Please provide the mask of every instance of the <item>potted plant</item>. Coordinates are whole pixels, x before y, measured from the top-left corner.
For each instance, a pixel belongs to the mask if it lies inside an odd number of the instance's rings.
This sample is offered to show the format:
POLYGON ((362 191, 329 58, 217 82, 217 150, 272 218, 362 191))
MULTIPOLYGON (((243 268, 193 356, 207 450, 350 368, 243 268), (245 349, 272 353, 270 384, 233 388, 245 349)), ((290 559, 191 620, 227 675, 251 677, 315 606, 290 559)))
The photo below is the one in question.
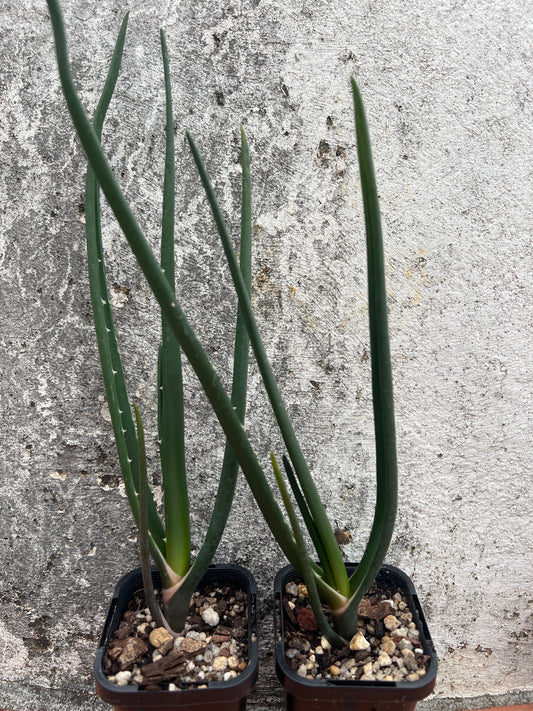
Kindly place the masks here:
MULTIPOLYGON (((389 343, 384 263, 380 215, 368 127, 362 99, 357 83, 351 79, 366 231, 373 406, 376 449, 377 490, 373 525, 362 558, 357 565, 344 563, 336 538, 304 458, 265 352, 250 303, 215 195, 194 141, 187 136, 219 231, 245 318, 251 343, 265 387, 289 456, 282 459, 288 487, 273 452, 271 462, 288 521, 282 516, 262 471, 249 456, 246 440, 240 452, 236 447, 240 443, 223 416, 219 417, 229 439, 233 437, 241 466, 267 523, 292 565, 292 571, 283 571, 277 582, 275 603, 277 670, 285 689, 288 709, 368 709, 408 711, 433 690, 437 671, 437 657, 412 583, 402 571, 382 565, 393 533, 397 504, 397 470, 392 378, 389 343), (301 579, 305 584, 305 594, 322 643, 341 650, 364 653, 357 661, 362 673, 352 680, 322 677, 316 681, 303 678, 284 662, 284 645, 281 641, 283 607, 280 583, 287 574, 287 580, 301 579), (390 620, 391 629, 381 641, 370 631, 370 641, 361 628, 362 620, 358 613, 363 602, 368 606, 367 594, 374 582, 378 587, 372 597, 386 603, 384 591, 399 600, 386 611, 394 618, 396 606, 400 617, 409 615, 409 628, 421 643, 415 646, 409 635, 399 635, 400 619, 390 620), (400 677, 385 673, 374 676, 374 665, 388 665, 382 640, 390 651, 399 652, 400 677), (317 553, 318 564, 312 560, 307 552, 300 517, 317 553), (381 649, 384 653, 379 660, 365 653, 367 649, 381 649)), ((375 609, 367 619, 373 620, 376 614, 375 609)), ((379 624, 383 616, 374 619, 379 624)))
MULTIPOLYGON (((363 711, 413 711, 418 701, 426 697, 434 689, 437 669, 437 657, 420 604, 411 580, 404 572, 392 566, 382 565, 376 578, 375 589, 360 605, 360 619, 364 622, 349 649, 334 649, 329 647, 313 619, 306 616, 300 617, 299 612, 308 610, 305 599, 291 609, 287 592, 294 588, 296 598, 302 579, 290 564, 277 573, 274 588, 274 620, 276 671, 284 689, 287 710, 296 711, 308 711, 313 709, 363 711), (403 627, 402 618, 408 619, 409 628, 403 627), (381 633, 377 635, 376 627, 381 627, 381 633)), ((349 574, 353 574, 357 566, 349 563, 345 565, 349 574)))
POLYGON ((372 384, 376 453, 377 487, 374 521, 363 557, 358 564, 344 564, 315 489, 307 479, 296 449, 296 476, 288 459, 284 457, 283 463, 294 498, 318 556, 318 574, 309 558, 295 509, 274 456, 272 463, 298 548, 298 566, 285 568, 276 577, 274 606, 276 645, 276 671, 285 691, 286 708, 295 711, 319 709, 363 711, 372 709, 410 711, 433 690, 436 681, 437 657, 413 583, 404 572, 382 564, 392 536, 397 506, 397 474, 392 376, 390 358, 383 249, 378 198, 367 121, 361 96, 356 81, 352 79, 355 120, 366 229, 372 384), (304 591, 314 616, 303 615, 301 625, 286 596, 287 583, 305 582, 304 591), (299 635, 304 631, 303 653, 298 654, 298 644, 287 645, 286 628, 292 624, 299 635), (372 585, 375 589, 370 599, 364 597, 372 585), (306 657, 307 644, 315 654, 306 657), (341 651, 335 655, 328 652, 333 647, 341 651))
MULTIPOLYGON (((379 210, 368 130, 363 104, 356 82, 352 79, 357 141, 366 225, 372 379, 376 444, 377 490, 374 521, 367 546, 358 566, 345 566, 332 528, 298 442, 258 331, 250 301, 248 288, 207 172, 192 137, 186 134, 222 243, 239 301, 239 305, 261 376, 288 454, 282 459, 289 488, 273 453, 271 461, 286 514, 281 509, 233 405, 195 334, 114 177, 101 146, 77 96, 68 67, 65 41, 54 0, 47 0, 52 11, 61 81, 74 124, 95 175, 161 308, 170 328, 194 370, 220 423, 266 521, 287 557, 305 584, 314 619, 326 643, 332 647, 347 648, 360 633, 358 611, 361 602, 380 571, 393 532, 397 502, 397 478, 392 383, 388 335, 384 264, 379 210), (309 556, 297 513, 298 509, 316 550, 318 564, 309 556)), ((354 708, 370 681, 359 679, 353 682, 318 682, 314 690, 326 684, 330 692, 332 708, 354 708), (332 689, 343 689, 338 703, 332 689), (354 691, 345 692, 351 683, 354 691)), ((422 695, 429 693, 434 682, 437 661, 433 658, 424 670, 429 681, 422 695)), ((385 709, 391 700, 391 690, 397 681, 382 680, 376 685, 384 689, 385 709)), ((400 588, 411 603, 416 597, 407 584, 399 583, 400 588)), ((410 614, 423 625, 423 614, 411 609, 410 614)), ((247 173, 248 154, 243 150, 243 176, 247 173)), ((296 702, 292 691, 287 695, 289 708, 296 702)), ((317 691, 304 692, 307 699, 318 698, 317 691)), ((433 652, 428 637, 425 652, 433 652)), ((371 707, 378 708, 374 696, 371 707)), ((242 130, 243 147, 247 141, 242 130)))
MULTIPOLYGON (((161 319, 161 341, 158 354, 158 429, 165 519, 159 516, 148 481, 143 422, 138 408, 129 398, 109 299, 102 242, 99 186, 97 177, 89 164, 86 180, 85 215, 89 278, 92 308, 107 399, 127 496, 138 528, 141 568, 121 580, 117 585, 97 654, 95 672, 99 695, 118 709, 172 707, 217 708, 232 711, 245 708, 245 699, 255 680, 258 666, 256 604, 256 586, 252 574, 237 565, 210 566, 224 529, 233 499, 239 463, 227 443, 213 511, 204 541, 194 561, 191 557, 189 507, 185 461, 184 425, 185 411, 183 393, 180 346, 163 313, 161 319), (199 665, 198 679, 187 670, 180 694, 162 688, 141 693, 141 700, 133 700, 139 686, 154 686, 153 677, 148 678, 145 666, 138 668, 154 649, 151 635, 131 631, 139 653, 133 657, 134 643, 119 658, 120 683, 131 678, 136 685, 118 685, 103 672, 110 653, 108 649, 137 590, 144 589, 143 605, 149 609, 150 624, 173 641, 161 655, 162 644, 156 646, 162 668, 173 653, 181 664, 176 645, 182 639, 177 634, 184 630, 193 592, 207 585, 228 587, 231 596, 236 585, 243 590, 242 612, 248 619, 247 632, 238 648, 246 657, 246 666, 238 657, 230 669, 221 651, 216 674, 204 671, 205 664, 199 665), (154 579, 161 590, 161 600, 155 598, 154 579), (157 572, 150 570, 150 556, 156 562, 157 572)), ((161 246, 159 270, 174 293, 174 137, 169 69, 165 35, 160 31, 166 91, 166 147, 161 246)), ((245 416, 249 342, 242 315, 237 313, 231 402, 241 423, 245 416)), ((93 121, 93 133, 100 137, 105 116, 114 91, 123 51, 128 19, 127 14, 121 26, 105 85, 93 121)), ((241 226, 240 269, 249 290, 251 265, 251 229, 249 180, 245 169, 243 173, 243 206, 241 226)), ((210 637, 225 637, 232 620, 227 614, 224 618, 207 606, 211 613, 201 612, 210 637)), ((58 3, 51 1, 49 5, 57 38, 64 34, 58 3)), ((247 155, 245 142, 242 155, 247 155)))

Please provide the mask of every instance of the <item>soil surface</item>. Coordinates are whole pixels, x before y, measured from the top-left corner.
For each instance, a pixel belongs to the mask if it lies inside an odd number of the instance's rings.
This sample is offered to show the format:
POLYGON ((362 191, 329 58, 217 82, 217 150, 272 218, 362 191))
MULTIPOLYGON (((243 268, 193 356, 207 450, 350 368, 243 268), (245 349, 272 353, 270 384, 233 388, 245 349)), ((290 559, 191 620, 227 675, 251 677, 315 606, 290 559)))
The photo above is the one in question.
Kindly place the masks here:
POLYGON ((218 583, 203 587, 193 595, 184 633, 174 638, 165 628, 156 626, 147 608, 142 591, 136 594, 108 646, 104 658, 104 672, 109 680, 120 686, 133 684, 145 689, 182 689, 205 686, 209 680, 227 681, 236 677, 246 668, 248 661, 247 594, 231 583, 218 583))
POLYGON ((345 649, 334 649, 318 630, 318 625, 309 604, 305 585, 290 581, 285 587, 283 598, 283 610, 285 630, 285 654, 288 665, 300 676, 310 679, 328 679, 372 681, 417 681, 425 675, 429 658, 424 652, 420 640, 420 632, 417 628, 405 597, 401 591, 379 588, 374 584, 360 604, 358 612, 358 631, 345 649))

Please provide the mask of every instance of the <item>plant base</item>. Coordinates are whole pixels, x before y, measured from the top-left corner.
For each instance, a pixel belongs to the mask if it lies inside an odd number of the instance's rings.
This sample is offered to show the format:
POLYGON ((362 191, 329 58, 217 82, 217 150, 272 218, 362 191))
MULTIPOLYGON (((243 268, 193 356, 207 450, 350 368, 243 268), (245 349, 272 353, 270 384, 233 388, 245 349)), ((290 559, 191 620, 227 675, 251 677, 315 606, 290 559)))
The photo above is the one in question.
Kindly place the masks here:
MULTIPOLYGON (((134 686, 119 687, 108 680, 103 671, 103 658, 109 640, 119 624, 125 611, 135 592, 142 588, 142 576, 139 568, 122 577, 116 587, 96 656, 94 670, 97 694, 106 702, 112 705, 115 711, 154 711, 158 709, 184 711, 188 709, 195 711, 246 711, 246 698, 257 678, 258 666, 257 622, 256 607, 256 585, 253 576, 245 569, 236 565, 218 565, 209 567, 200 584, 230 582, 237 585, 245 591, 247 596, 248 622, 248 666, 239 676, 226 682, 208 682, 205 688, 184 689, 171 691, 167 690, 152 691, 139 689, 134 686)), ((152 576, 156 587, 161 585, 159 574, 154 569, 152 576)))
MULTIPOLYGON (((437 669, 437 656, 412 581, 400 570, 391 566, 383 566, 376 579, 377 584, 388 588, 392 587, 402 592, 407 599, 409 609, 420 633, 420 642, 425 654, 430 657, 425 676, 417 681, 382 682, 378 681, 347 681, 319 679, 313 680, 300 677, 287 663, 285 655, 285 625, 283 611, 283 591, 287 583, 302 580, 292 566, 287 566, 278 573, 275 582, 275 598, 274 603, 276 646, 276 672, 285 692, 285 710, 290 711, 365 711, 413 711, 417 702, 430 694, 435 685, 437 669)), ((357 564, 346 564, 347 569, 350 574, 355 570, 357 564)))

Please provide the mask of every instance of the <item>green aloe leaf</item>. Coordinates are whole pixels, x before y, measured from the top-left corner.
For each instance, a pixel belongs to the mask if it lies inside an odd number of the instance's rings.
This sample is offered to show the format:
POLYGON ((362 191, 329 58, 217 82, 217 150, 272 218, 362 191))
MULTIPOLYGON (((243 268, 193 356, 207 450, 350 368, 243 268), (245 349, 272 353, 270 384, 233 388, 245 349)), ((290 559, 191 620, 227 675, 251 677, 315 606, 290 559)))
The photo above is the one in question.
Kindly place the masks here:
MULTIPOLYGON (((185 459, 185 427, 181 357, 180 347, 166 317, 162 314, 162 339, 159 351, 158 370, 159 432, 165 513, 166 545, 166 559, 171 568, 182 578, 190 568, 190 537, 189 506, 185 459)), ((175 291, 174 236, 175 188, 173 109, 167 46, 163 29, 160 35, 165 81, 166 115, 166 140, 160 263, 171 290, 175 291)))
POLYGON ((377 488, 374 521, 364 554, 356 570, 350 579, 351 599, 342 619, 338 623, 337 629, 353 628, 353 620, 356 615, 359 602, 375 578, 384 559, 392 538, 397 508, 397 471, 392 372, 390 354, 383 246, 379 205, 368 126, 362 98, 356 82, 352 77, 351 81, 353 94, 357 142, 365 217, 367 248, 370 335, 376 459, 376 472, 377 488))
MULTIPOLYGON (((309 471, 286 409, 278 386, 274 376, 260 336, 251 304, 239 268, 233 245, 208 174, 192 136, 187 132, 187 137, 221 240, 248 331, 250 341, 271 406, 292 462, 294 466, 308 506, 322 541, 323 548, 327 556, 328 567, 334 576, 336 589, 343 595, 349 595, 350 591, 345 567, 332 528, 309 471)), ((250 479, 244 467, 242 468, 249 482, 250 479)), ((276 529, 271 529, 277 538, 276 529)))
POLYGON ((289 483, 303 520, 308 531, 320 561, 324 569, 324 580, 330 585, 334 585, 333 574, 328 564, 329 563, 326 552, 324 549, 320 533, 313 519, 289 461, 286 456, 282 456, 282 460, 289 483))
MULTIPOLYGON (((138 451, 137 440, 118 347, 107 287, 101 232, 99 186, 93 171, 89 165, 86 180, 86 228, 89 276, 91 300, 106 394, 127 495, 136 520, 138 520, 138 451)), ((122 23, 101 98, 95 112, 94 123, 95 132, 99 136, 102 130, 104 119, 116 85, 123 51, 128 19, 126 14, 122 23)), ((154 555, 160 558, 165 555, 164 531, 153 500, 150 494, 148 506, 151 538, 154 555)))
MULTIPOLYGON (((189 599, 214 556, 226 524, 233 500, 239 464, 229 442, 227 440, 222 469, 213 510, 204 541, 190 570, 179 589, 178 593, 168 602, 166 608, 168 617, 178 629, 188 610, 189 599)), ((244 130, 241 130, 242 191, 241 212, 241 239, 239 257, 239 264, 248 292, 251 290, 251 252, 252 230, 250 162, 248 146, 244 130)), ((239 306, 236 327, 233 369, 232 392, 231 398, 235 411, 243 424, 245 419, 249 353, 249 339, 241 310, 239 306)))
POLYGON ((298 549, 300 570, 306 586, 310 604, 319 628, 321 632, 331 645, 341 648, 345 646, 346 642, 331 626, 324 612, 318 591, 314 572, 307 552, 303 535, 295 510, 275 456, 271 452, 271 462, 278 487, 286 510, 288 515, 298 549))

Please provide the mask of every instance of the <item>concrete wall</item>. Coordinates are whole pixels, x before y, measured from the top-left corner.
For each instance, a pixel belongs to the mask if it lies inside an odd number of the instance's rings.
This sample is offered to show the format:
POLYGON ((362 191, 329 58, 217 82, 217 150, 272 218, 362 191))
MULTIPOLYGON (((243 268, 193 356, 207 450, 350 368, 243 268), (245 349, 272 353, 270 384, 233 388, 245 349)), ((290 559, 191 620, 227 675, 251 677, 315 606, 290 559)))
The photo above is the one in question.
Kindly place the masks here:
MULTIPOLYGON (((250 141, 254 182, 254 303, 286 401, 333 521, 353 534, 346 557, 357 560, 368 534, 373 502, 373 447, 361 205, 348 78, 354 73, 363 89, 371 128, 385 232, 401 482, 399 519, 388 559, 414 577, 441 659, 437 691, 426 708, 453 709, 532 699, 531 649, 532 633, 531 357, 527 340, 531 325, 531 116, 531 59, 527 1, 343 0, 339 2, 288 0, 169 1, 63 0, 73 70, 89 113, 94 110, 122 14, 132 8, 123 69, 103 139, 115 169, 149 237, 157 243, 164 138, 159 26, 166 28, 173 74, 178 165, 177 244, 180 297, 217 367, 227 378, 233 305, 219 248, 182 133, 189 127, 204 153, 232 229, 238 234, 238 126, 244 122, 250 141)), ((101 381, 90 310, 85 259, 83 215, 84 156, 74 136, 59 85, 45 0, 3 0, 0 9, 2 64, 0 70, 1 200, 0 264, 1 522, 0 706, 16 710, 100 709, 92 691, 91 662, 108 599, 119 576, 136 562, 135 533, 123 491, 101 381)), ((149 293, 112 220, 106 220, 105 246, 131 391, 147 418, 151 468, 157 473, 154 382, 158 319, 149 293)), ((250 708, 281 708, 270 650, 272 570, 285 563, 242 483, 217 560, 247 564, 259 578, 264 619, 261 675, 250 708)), ((198 542, 207 519, 223 442, 191 374, 187 373, 189 468, 194 492, 193 535, 198 542)), ((282 451, 254 369, 250 387, 250 430, 264 463, 272 446, 282 451)))

